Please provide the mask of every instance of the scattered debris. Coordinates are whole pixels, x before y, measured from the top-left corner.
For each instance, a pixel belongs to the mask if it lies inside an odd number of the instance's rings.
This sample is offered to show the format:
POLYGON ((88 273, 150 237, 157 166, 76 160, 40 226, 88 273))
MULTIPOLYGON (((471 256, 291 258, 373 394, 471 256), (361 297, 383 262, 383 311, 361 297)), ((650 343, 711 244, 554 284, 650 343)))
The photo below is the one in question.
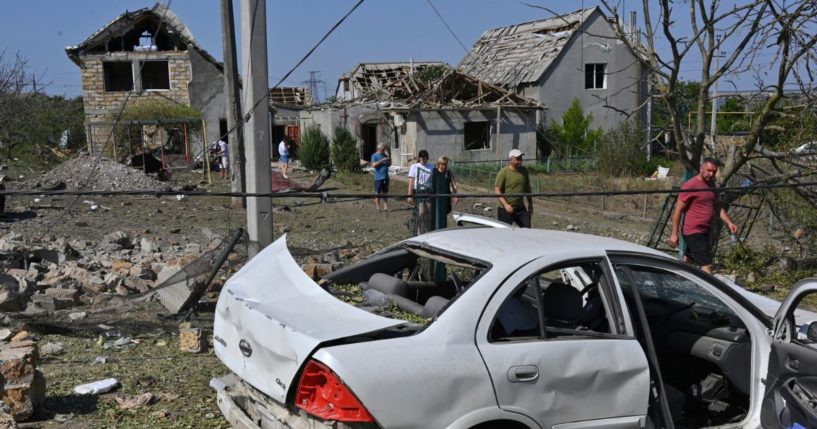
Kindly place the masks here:
POLYGON ((180 325, 180 343, 179 347, 181 351, 192 353, 200 353, 205 351, 207 344, 202 331, 200 328, 192 328, 189 323, 184 323, 180 325))
POLYGON ((74 388, 74 392, 81 395, 93 395, 108 392, 119 386, 119 381, 115 378, 109 378, 85 384, 79 385, 74 388))
POLYGON ((118 404, 120 409, 131 409, 140 408, 149 405, 157 400, 156 396, 149 392, 131 396, 121 394, 117 394, 114 398, 118 404))
POLYGON ((0 345, 0 375, 3 381, 2 401, 10 408, 10 412, 16 422, 28 419, 45 398, 45 377, 37 368, 39 353, 37 343, 30 340, 25 340, 13 341, 0 345))
POLYGON ((45 356, 50 355, 59 354, 64 351, 64 344, 60 342, 50 343, 43 344, 40 348, 41 355, 45 356))

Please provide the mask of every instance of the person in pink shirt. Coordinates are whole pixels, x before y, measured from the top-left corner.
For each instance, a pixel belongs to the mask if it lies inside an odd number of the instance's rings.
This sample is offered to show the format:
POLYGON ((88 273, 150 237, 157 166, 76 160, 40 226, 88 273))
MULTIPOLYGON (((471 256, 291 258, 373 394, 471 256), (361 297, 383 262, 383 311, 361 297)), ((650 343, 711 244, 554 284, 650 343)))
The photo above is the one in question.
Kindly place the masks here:
POLYGON ((681 186, 672 220, 672 233, 667 243, 674 248, 679 244, 679 230, 682 214, 685 215, 681 233, 686 243, 685 261, 699 265, 703 271, 711 274, 713 270, 712 264, 713 258, 710 240, 710 231, 717 213, 722 221, 726 224, 732 234, 737 232, 737 225, 732 222, 725 209, 718 207, 717 194, 715 190, 715 179, 720 162, 712 158, 705 158, 698 174, 681 186))

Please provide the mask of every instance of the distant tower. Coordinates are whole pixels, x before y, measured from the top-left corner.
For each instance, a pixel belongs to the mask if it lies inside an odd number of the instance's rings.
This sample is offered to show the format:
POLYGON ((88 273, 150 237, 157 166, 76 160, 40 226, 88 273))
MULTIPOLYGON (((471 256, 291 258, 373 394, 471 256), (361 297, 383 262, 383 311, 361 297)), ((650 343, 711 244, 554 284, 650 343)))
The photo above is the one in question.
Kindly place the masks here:
POLYGON ((325 82, 320 79, 320 71, 310 71, 310 76, 309 80, 303 83, 307 84, 314 104, 320 104, 321 101, 318 90, 319 90, 319 84, 322 84, 325 89, 325 82))

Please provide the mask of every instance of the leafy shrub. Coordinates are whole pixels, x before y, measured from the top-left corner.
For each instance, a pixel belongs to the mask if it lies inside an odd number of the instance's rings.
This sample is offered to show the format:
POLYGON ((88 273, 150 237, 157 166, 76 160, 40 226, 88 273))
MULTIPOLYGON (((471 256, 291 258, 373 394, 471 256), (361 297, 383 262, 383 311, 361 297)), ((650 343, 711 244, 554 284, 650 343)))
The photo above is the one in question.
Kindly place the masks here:
POLYGON ((643 176, 651 174, 657 167, 660 161, 654 158, 647 162, 644 148, 645 134, 642 127, 634 121, 625 121, 617 128, 608 132, 601 138, 596 151, 597 161, 596 165, 599 175, 616 177, 633 176, 643 176))
POLYGON ((335 168, 339 171, 352 172, 356 172, 360 170, 360 156, 356 141, 349 130, 339 125, 334 132, 334 136, 332 140, 331 151, 331 158, 335 168))
POLYGON ((554 120, 545 134, 545 139, 549 141, 557 156, 564 158, 569 158, 575 156, 585 156, 591 153, 602 136, 604 132, 600 129, 591 129, 593 118, 592 114, 585 115, 578 99, 574 99, 571 105, 563 114, 561 123, 554 120))
POLYGON ((303 166, 308 169, 317 171, 329 165, 330 163, 330 150, 328 138, 323 134, 318 125, 312 125, 306 128, 302 135, 299 147, 299 158, 303 166))

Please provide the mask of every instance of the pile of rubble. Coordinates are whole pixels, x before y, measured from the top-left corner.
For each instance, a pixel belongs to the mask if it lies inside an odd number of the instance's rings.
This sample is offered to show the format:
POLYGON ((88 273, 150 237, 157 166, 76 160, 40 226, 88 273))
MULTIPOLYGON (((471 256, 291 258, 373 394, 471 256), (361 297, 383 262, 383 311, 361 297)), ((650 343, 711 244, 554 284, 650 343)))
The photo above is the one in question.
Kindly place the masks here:
POLYGON ((106 191, 120 190, 143 191, 165 191, 170 190, 170 185, 144 173, 143 171, 103 157, 77 156, 39 177, 36 181, 41 188, 53 184, 64 183, 69 190, 83 190, 106 191))
POLYGON ((25 243, 22 236, 12 232, 0 238, 0 256, 6 257, 0 264, 4 268, 0 273, 0 312, 12 312, 23 311, 30 314, 67 309, 79 305, 103 304, 115 297, 147 292, 178 272, 205 252, 217 248, 223 241, 217 237, 211 237, 211 244, 206 249, 196 243, 181 244, 173 243, 165 245, 145 237, 135 238, 124 232, 118 231, 107 235, 99 242, 45 238, 41 241, 42 247, 34 248, 32 243, 25 243))

